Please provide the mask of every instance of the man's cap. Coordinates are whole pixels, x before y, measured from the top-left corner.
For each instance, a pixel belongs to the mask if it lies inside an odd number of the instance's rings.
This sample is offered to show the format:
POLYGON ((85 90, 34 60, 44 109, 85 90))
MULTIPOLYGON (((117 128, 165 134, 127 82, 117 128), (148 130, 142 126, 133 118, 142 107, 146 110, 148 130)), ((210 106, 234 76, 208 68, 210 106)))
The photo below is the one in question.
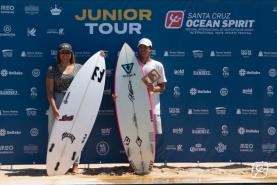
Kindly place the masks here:
POLYGON ((138 48, 140 45, 144 45, 152 48, 152 43, 150 39, 146 38, 141 38, 143 39, 139 40, 138 44, 138 48))
POLYGON ((67 50, 72 51, 72 46, 68 43, 61 43, 58 48, 59 51, 63 50, 67 50))

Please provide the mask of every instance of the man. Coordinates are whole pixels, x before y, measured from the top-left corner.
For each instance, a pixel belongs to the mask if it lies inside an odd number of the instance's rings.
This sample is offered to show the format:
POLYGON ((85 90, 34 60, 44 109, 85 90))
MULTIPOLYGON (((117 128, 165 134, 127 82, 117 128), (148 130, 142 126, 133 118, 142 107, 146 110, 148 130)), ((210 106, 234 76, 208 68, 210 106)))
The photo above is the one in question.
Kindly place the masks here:
POLYGON ((151 58, 152 46, 152 41, 147 38, 143 38, 138 42, 139 54, 139 58, 142 65, 142 70, 143 68, 144 75, 146 75, 154 69, 158 72, 161 77, 158 81, 152 84, 147 85, 147 87, 149 91, 152 96, 152 100, 154 117, 154 122, 156 125, 156 133, 158 134, 162 134, 162 129, 160 113, 160 99, 159 94, 165 90, 165 85, 167 81, 165 75, 164 68, 161 62, 154 60, 151 58))

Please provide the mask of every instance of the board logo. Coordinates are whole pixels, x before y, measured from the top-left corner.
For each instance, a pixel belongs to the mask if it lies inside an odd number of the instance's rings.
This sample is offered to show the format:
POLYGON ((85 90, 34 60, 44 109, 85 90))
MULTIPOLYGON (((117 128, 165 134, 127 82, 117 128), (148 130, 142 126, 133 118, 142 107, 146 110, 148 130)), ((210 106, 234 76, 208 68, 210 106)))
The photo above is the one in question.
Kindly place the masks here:
POLYGON ((61 119, 58 120, 61 121, 72 121, 74 117, 74 115, 69 116, 67 115, 63 115, 61 119))
POLYGON ((97 65, 94 69, 91 79, 94 80, 95 80, 95 77, 97 77, 97 80, 100 84, 102 80, 105 73, 105 69, 104 68, 101 72, 100 69, 97 65), (98 76, 98 72, 99 70, 99 74, 98 76))
POLYGON ((136 140, 136 144, 140 147, 141 147, 142 141, 142 139, 138 136, 136 140))
POLYGON ((131 73, 134 63, 130 63, 122 65, 122 67, 124 70, 128 75, 131 73))
POLYGON ((64 100, 64 104, 67 104, 68 103, 69 95, 70 97, 70 92, 67 93, 69 94, 67 94, 65 99, 64 100))
POLYGON ((129 145, 130 143, 130 138, 127 136, 126 136, 123 142, 125 145, 129 145))
POLYGON ((66 132, 65 131, 62 135, 62 140, 65 138, 69 138, 71 141, 71 143, 72 145, 75 139, 75 136, 70 133, 66 132))
POLYGON ((133 102, 135 100, 134 93, 131 81, 129 79, 128 90, 129 90, 128 97, 130 100, 131 101, 133 102))

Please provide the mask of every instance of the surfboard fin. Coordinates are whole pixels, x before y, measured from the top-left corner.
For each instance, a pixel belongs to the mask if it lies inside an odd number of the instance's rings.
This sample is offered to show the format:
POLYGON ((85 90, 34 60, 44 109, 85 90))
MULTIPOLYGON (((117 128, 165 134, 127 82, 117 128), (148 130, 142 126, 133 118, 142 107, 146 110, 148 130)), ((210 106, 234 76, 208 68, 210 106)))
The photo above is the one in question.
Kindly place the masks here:
POLYGON ((57 171, 59 167, 60 163, 61 162, 57 162, 55 167, 54 170, 57 171))
POLYGON ((49 149, 49 152, 52 152, 55 145, 56 144, 52 143, 49 149))
POLYGON ((76 152, 73 152, 73 154, 71 160, 75 160, 76 154, 76 152))

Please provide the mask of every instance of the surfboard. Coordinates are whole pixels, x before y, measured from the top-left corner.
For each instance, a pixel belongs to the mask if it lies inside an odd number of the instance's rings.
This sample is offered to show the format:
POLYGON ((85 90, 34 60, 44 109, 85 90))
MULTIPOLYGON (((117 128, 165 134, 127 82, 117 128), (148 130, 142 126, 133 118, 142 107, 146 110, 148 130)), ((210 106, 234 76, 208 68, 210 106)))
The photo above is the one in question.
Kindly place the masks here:
POLYGON ((119 54, 115 72, 115 90, 114 95, 116 96, 115 105, 117 120, 122 142, 129 161, 136 174, 148 174, 152 169, 155 157, 155 131, 153 122, 152 107, 152 102, 147 89, 142 80, 143 76, 143 72, 133 51, 127 43, 124 44, 119 54))
POLYGON ((88 59, 88 61, 84 64, 76 75, 69 87, 65 95, 59 110, 60 114, 60 118, 54 123, 48 144, 47 159, 47 171, 48 175, 61 175, 65 174, 80 154, 89 136, 92 129, 98 113, 103 95, 106 75, 105 59, 100 51, 99 51, 88 59))

